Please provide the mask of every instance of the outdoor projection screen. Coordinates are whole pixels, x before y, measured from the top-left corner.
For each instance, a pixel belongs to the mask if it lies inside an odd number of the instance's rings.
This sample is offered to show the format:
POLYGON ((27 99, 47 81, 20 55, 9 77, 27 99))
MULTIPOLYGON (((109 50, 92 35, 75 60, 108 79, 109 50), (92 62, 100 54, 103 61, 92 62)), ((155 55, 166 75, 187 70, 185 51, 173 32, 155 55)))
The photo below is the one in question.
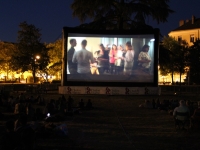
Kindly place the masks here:
POLYGON ((116 30, 90 30, 75 28, 63 27, 63 57, 65 61, 64 70, 64 85, 71 86, 119 86, 123 87, 146 86, 158 86, 158 53, 159 33, 159 29, 145 30, 122 30, 124 31, 116 30))

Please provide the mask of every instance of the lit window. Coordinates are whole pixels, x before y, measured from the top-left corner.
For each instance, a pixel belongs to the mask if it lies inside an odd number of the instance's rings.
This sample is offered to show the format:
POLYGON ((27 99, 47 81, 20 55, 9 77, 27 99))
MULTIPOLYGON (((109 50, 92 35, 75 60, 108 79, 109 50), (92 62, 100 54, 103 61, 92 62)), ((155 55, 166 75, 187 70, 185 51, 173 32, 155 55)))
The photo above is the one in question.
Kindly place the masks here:
POLYGON ((191 35, 190 36, 190 42, 194 42, 194 34, 193 34, 191 35))
POLYGON ((182 40, 182 36, 178 36, 178 42, 181 42, 182 40))

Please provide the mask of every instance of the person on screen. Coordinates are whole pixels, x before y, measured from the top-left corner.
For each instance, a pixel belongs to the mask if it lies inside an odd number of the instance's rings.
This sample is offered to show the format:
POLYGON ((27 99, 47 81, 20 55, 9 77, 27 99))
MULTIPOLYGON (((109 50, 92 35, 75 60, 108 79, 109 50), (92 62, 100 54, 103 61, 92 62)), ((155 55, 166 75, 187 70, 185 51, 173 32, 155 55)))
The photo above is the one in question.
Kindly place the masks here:
POLYGON ((91 70, 91 74, 94 75, 99 75, 100 74, 97 66, 98 66, 98 62, 96 60, 95 62, 90 64, 91 69, 90 67, 91 70))
POLYGON ((110 74, 113 74, 114 73, 114 69, 116 57, 117 51, 117 46, 114 44, 113 44, 111 49, 109 53, 109 57, 110 69, 110 74))
POLYGON ((72 62, 72 60, 75 50, 74 48, 77 44, 76 39, 70 39, 71 48, 68 50, 67 54, 68 68, 70 74, 76 74, 77 72, 77 64, 72 62))
POLYGON ((105 55, 104 53, 105 56, 108 60, 106 63, 105 68, 106 73, 109 73, 110 69, 109 70, 109 58, 110 48, 110 44, 107 44, 105 48, 105 55))
POLYGON ((118 74, 122 74, 120 73, 124 70, 122 70, 124 66, 123 59, 123 48, 121 44, 119 47, 118 45, 117 55, 116 53, 115 67, 115 74, 120 75, 118 74))
POLYGON ((126 43, 126 50, 125 57, 123 57, 124 63, 124 74, 127 75, 131 75, 132 74, 132 70, 134 63, 134 51, 130 41, 126 43))
POLYGON ((140 69, 148 73, 149 73, 151 64, 151 58, 149 54, 148 53, 149 49, 149 45, 145 45, 142 47, 142 51, 139 53, 138 60, 138 65, 140 69))
POLYGON ((95 52, 96 60, 97 60, 98 68, 100 75, 105 73, 103 72, 105 71, 107 66, 108 66, 109 58, 107 53, 106 52, 105 48, 103 44, 100 44, 99 46, 99 50, 95 52))
POLYGON ((93 54, 87 50, 86 51, 87 40, 83 40, 81 43, 82 49, 78 51, 75 52, 73 57, 72 60, 73 63, 77 63, 77 72, 80 74, 91 74, 90 65, 90 64, 95 62, 93 56, 93 54))

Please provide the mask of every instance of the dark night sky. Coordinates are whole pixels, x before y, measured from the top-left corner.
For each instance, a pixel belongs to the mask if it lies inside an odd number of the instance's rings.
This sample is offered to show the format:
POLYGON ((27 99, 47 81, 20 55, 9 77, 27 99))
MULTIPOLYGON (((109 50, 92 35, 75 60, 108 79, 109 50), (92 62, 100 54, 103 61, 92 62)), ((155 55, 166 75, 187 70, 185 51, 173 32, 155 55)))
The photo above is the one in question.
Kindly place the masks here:
MULTIPOLYGON (((79 25, 80 21, 76 18, 72 18, 72 11, 70 6, 73 0, 0 0, 0 41, 16 42, 17 38, 17 33, 19 29, 19 24, 24 21, 27 21, 28 24, 34 24, 37 28, 41 29, 42 37, 42 42, 53 42, 61 36, 62 32, 62 27, 65 26, 73 27, 79 25)), ((179 23, 179 20, 184 19, 191 19, 192 15, 194 15, 198 18, 200 17, 199 0, 172 0, 169 4, 171 9, 172 9, 176 12, 170 15, 167 23, 162 23, 158 24, 150 19, 148 19, 146 23, 156 28, 160 28, 162 35, 166 35, 172 30, 178 27, 179 23)))

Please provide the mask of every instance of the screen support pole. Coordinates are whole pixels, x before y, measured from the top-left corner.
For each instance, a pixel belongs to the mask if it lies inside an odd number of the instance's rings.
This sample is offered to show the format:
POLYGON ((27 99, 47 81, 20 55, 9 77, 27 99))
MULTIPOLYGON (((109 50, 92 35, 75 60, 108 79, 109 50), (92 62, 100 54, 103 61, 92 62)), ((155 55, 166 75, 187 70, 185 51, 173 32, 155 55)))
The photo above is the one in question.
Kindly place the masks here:
POLYGON ((66 43, 67 45, 66 41, 67 43, 67 38, 64 32, 66 30, 63 30, 62 33, 62 71, 61 82, 61 86, 65 86, 66 84, 66 77, 67 71, 66 73, 67 69, 67 61, 66 63, 67 59, 67 48, 66 43))

